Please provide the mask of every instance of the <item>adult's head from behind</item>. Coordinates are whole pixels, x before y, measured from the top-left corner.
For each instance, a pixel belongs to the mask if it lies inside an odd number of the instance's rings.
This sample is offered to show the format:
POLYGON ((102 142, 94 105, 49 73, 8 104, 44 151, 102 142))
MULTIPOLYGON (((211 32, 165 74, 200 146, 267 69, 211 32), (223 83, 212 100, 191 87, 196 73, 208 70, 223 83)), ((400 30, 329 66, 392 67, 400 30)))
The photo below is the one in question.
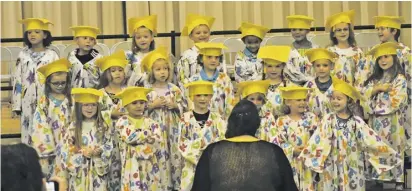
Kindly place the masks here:
POLYGON ((259 113, 255 104, 249 101, 244 99, 245 100, 241 100, 238 104, 236 104, 231 113, 228 120, 227 131, 225 135, 226 138, 230 138, 238 136, 245 135, 255 136, 256 132, 260 125, 260 118, 259 113))
POLYGON ((1 191, 41 191, 43 186, 42 180, 43 176, 41 168, 39 161, 39 157, 36 151, 32 148, 25 144, 19 143, 21 144, 7 145, 1 145, 1 153, 2 157, 1 168, 2 173, 1 180, 1 191))

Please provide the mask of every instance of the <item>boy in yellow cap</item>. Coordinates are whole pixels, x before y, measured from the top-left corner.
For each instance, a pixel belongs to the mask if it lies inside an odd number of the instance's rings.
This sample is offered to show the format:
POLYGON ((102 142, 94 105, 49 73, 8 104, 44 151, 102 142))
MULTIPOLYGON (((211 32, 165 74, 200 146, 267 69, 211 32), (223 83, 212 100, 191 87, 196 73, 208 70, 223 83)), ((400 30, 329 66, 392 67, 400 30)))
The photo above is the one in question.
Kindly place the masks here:
POLYGON ((367 63, 365 63, 364 55, 361 49, 357 47, 353 28, 354 24, 355 11, 354 10, 338 13, 327 18, 325 26, 326 30, 330 31, 331 45, 327 49, 332 52, 340 56, 336 61, 332 73, 332 75, 340 79, 345 81, 359 89, 362 83, 366 80, 368 71, 367 70, 367 63))
POLYGON ((262 60, 257 58, 257 54, 259 50, 262 41, 265 35, 270 29, 266 27, 245 22, 243 22, 239 29, 242 33, 241 35, 241 39, 246 46, 244 50, 238 52, 235 58, 235 70, 234 75, 236 83, 246 81, 262 80, 263 66, 262 60))
POLYGON ((331 76, 331 72, 333 69, 337 56, 335 53, 331 52, 326 49, 322 48, 317 48, 306 51, 305 55, 312 64, 312 70, 315 75, 315 79, 309 81, 303 86, 314 90, 309 93, 308 100, 308 105, 309 111, 314 113, 320 120, 323 116, 332 111, 332 108, 330 102, 330 97, 332 96, 332 92, 333 88, 332 83, 335 78, 331 76))
POLYGON ((198 63, 202 68, 199 73, 193 75, 187 82, 202 81, 207 81, 214 82, 214 92, 210 107, 211 111, 217 112, 225 119, 228 117, 233 107, 233 100, 234 96, 232 83, 230 77, 226 73, 218 71, 218 67, 222 64, 223 57, 222 50, 227 48, 221 43, 211 43, 208 42, 204 43, 196 43, 196 46, 199 50, 198 63))
MULTIPOLYGON (((200 15, 194 14, 188 14, 186 18, 186 22, 184 28, 182 29, 181 36, 188 36, 195 43, 204 43, 209 41, 211 29, 214 23, 215 19, 214 17, 200 15)), ((202 67, 198 62, 199 49, 195 44, 192 48, 186 50, 182 53, 180 58, 176 65, 175 70, 175 77, 176 83, 182 90, 185 83, 194 75, 201 71, 202 67)), ((222 65, 218 67, 219 71, 226 72, 226 67, 224 59, 222 65)))
POLYGON ((98 102, 100 97, 103 95, 103 92, 92 88, 73 88, 71 93, 75 103, 73 114, 73 120, 68 127, 63 139, 64 143, 62 150, 62 155, 65 156, 63 162, 64 168, 69 172, 69 184, 73 190, 97 190, 102 191, 107 190, 108 182, 108 171, 110 164, 114 142, 113 141, 115 134, 113 126, 105 122, 100 112, 101 108, 98 102))
POLYGON ((143 86, 144 82, 147 78, 146 74, 141 72, 141 61, 147 54, 155 49, 155 43, 154 38, 157 34, 157 15, 151 15, 147 16, 140 17, 134 18, 129 18, 128 23, 129 34, 132 39, 132 46, 130 51, 126 51, 126 56, 128 61, 129 61, 126 67, 126 78, 128 82, 128 86, 143 86))
MULTIPOLYGON (((397 49, 403 48, 395 42, 386 42, 375 47, 366 54, 370 55, 376 59, 374 72, 371 76, 365 83, 365 87, 362 92, 368 102, 364 106, 365 111, 370 115, 369 120, 371 126, 386 142, 391 143, 391 147, 399 153, 404 159, 404 154, 410 144, 408 144, 409 141, 405 133, 410 133, 410 126, 406 126, 405 122, 410 116, 405 116, 408 105, 407 81, 397 56, 397 49)), ((369 178, 372 179, 384 181, 396 181, 396 190, 403 190, 403 184, 404 178, 403 169, 403 160, 400 167, 392 169, 390 173, 385 173, 378 175, 376 171, 372 171, 369 178)))
POLYGON ((310 33, 311 24, 314 20, 313 18, 303 15, 291 15, 286 17, 288 21, 288 26, 291 30, 291 35, 295 40, 292 44, 292 49, 290 57, 290 61, 293 65, 295 69, 292 74, 294 74, 294 81, 301 84, 306 82, 310 77, 314 77, 314 74, 310 72, 312 66, 305 55, 305 52, 313 48, 318 48, 318 46, 314 44, 307 39, 307 35, 310 33))
POLYGON ((121 117, 116 123, 115 127, 120 138, 120 143, 119 141, 122 168, 121 173, 121 190, 171 190, 170 167, 166 160, 169 155, 167 148, 166 131, 162 126, 150 118, 145 116, 147 104, 147 94, 152 90, 144 87, 128 87, 116 95, 122 102, 122 106, 126 108, 128 114, 121 117), (167 173, 170 176, 162 176, 167 173))
POLYGON ((96 38, 100 31, 98 28, 89 26, 75 26, 70 28, 74 33, 74 38, 78 46, 79 47, 70 52, 68 56, 68 60, 72 63, 72 67, 71 71, 72 75, 72 87, 96 88, 99 82, 99 71, 95 64, 96 60, 102 57, 97 50, 93 48, 97 44, 96 38))
POLYGON ((41 67, 37 71, 39 75, 43 76, 43 83, 45 83, 45 93, 39 97, 38 103, 33 116, 33 128, 31 132, 32 146, 38 152, 43 171, 47 176, 49 178, 53 176, 58 176, 63 178, 67 178, 66 172, 62 167, 62 155, 58 155, 60 154, 63 142, 62 139, 66 128, 69 123, 72 112, 72 101, 70 93, 71 88, 69 72, 71 65, 69 61, 65 58, 63 58, 41 67))
POLYGON ((322 118, 321 125, 315 130, 306 147, 300 154, 299 159, 304 161, 304 165, 319 174, 319 180, 317 190, 354 190, 365 191, 365 180, 364 167, 365 160, 372 164, 373 168, 379 173, 387 171, 399 165, 401 161, 399 154, 382 140, 380 135, 370 128, 359 116, 354 115, 350 108, 356 101, 362 98, 359 92, 351 85, 339 79, 333 81, 334 90, 331 100, 334 112, 328 114, 322 118))
MULTIPOLYGON (((125 68, 128 62, 126 58, 125 54, 123 50, 119 50, 111 55, 102 57, 95 62, 96 66, 98 67, 102 74, 100 76, 99 90, 103 92, 103 95, 99 101, 102 106, 102 114, 104 119, 113 125, 119 117, 126 114, 125 108, 122 105, 121 101, 114 95, 121 92, 125 87, 125 68)), ((114 140, 115 142, 114 147, 112 155, 113 155, 110 168, 109 179, 109 188, 112 190, 120 190, 120 175, 121 167, 119 149, 119 141, 116 136, 114 140)))
POLYGON ((276 122, 275 128, 278 132, 277 135, 271 137, 269 141, 278 145, 283 149, 292 167, 295 182, 299 190, 315 190, 312 174, 311 170, 305 167, 302 161, 298 160, 298 157, 306 145, 311 136, 316 129, 319 124, 320 126, 319 120, 315 114, 306 111, 307 107, 307 96, 310 88, 294 86, 290 86, 286 87, 279 87, 283 100, 284 98, 285 115, 278 118, 276 122))
POLYGON ((204 81, 196 81, 184 85, 187 89, 188 95, 194 106, 191 110, 183 114, 179 124, 179 134, 178 147, 183 159, 183 166, 180 187, 179 191, 191 191, 195 174, 196 166, 201 156, 204 149, 210 144, 224 139, 226 131, 226 122, 220 114, 209 109, 214 92, 215 83, 204 81))
POLYGON ((264 65, 264 69, 263 80, 270 80, 270 85, 266 97, 271 106, 272 112, 275 118, 276 119, 283 114, 282 101, 280 93, 278 87, 285 87, 293 84, 285 73, 285 68, 287 64, 291 50, 291 46, 265 46, 260 48, 257 57, 263 60, 264 65))
POLYGON ((148 77, 148 81, 144 87, 154 89, 148 95, 148 111, 149 117, 159 123, 167 130, 168 150, 170 154, 170 160, 167 161, 171 163, 171 173, 173 186, 174 190, 179 190, 181 171, 182 159, 177 147, 178 135, 178 122, 180 121, 180 117, 186 109, 187 103, 182 91, 177 86, 170 82, 173 75, 173 69, 169 61, 168 54, 165 47, 159 47, 148 54, 144 57, 141 63, 142 65, 142 72, 146 73, 148 77))
POLYGON ((267 101, 266 97, 269 85, 270 85, 270 81, 266 80, 260 80, 256 81, 240 82, 238 85, 238 92, 242 98, 240 99, 245 99, 250 101, 254 103, 259 111, 259 115, 261 119, 260 126, 257 130, 256 137, 263 140, 270 142, 270 137, 276 136, 275 119, 271 111, 270 102, 267 101))
POLYGON ((56 52, 49 48, 52 41, 52 37, 50 31, 49 26, 51 22, 45 19, 37 18, 22 19, 19 22, 25 25, 25 30, 23 40, 26 47, 19 53, 13 76, 12 114, 14 116, 20 116, 21 139, 22 143, 30 144, 29 132, 33 127, 33 114, 36 107, 39 96, 44 95, 44 90, 42 86, 39 82, 37 71, 38 68, 59 59, 59 57, 56 52))

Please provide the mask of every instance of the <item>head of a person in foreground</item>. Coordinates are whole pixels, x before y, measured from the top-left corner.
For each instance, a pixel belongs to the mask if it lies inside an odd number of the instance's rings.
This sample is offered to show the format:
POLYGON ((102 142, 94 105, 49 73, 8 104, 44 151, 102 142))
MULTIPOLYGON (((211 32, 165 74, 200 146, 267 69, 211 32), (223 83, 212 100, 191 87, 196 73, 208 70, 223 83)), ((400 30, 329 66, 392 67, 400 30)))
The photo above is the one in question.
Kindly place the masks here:
POLYGON ((236 104, 231 113, 228 120, 227 130, 225 136, 226 138, 230 138, 244 135, 255 136, 256 132, 260 125, 260 120, 259 113, 255 104, 245 99, 240 101, 240 102, 236 104))

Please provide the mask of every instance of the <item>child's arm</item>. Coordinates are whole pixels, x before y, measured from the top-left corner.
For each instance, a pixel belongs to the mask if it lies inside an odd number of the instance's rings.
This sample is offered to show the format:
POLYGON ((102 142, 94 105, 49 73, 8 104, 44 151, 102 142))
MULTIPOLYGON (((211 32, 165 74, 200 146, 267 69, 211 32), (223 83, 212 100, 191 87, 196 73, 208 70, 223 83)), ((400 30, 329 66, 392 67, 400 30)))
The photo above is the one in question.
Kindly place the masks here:
POLYGON ((63 163, 62 161, 63 169, 67 170, 71 176, 81 175, 79 172, 83 163, 84 157, 81 151, 74 143, 74 134, 75 124, 76 123, 72 122, 69 127, 68 130, 63 139, 63 144, 61 152, 63 163))
POLYGON ((18 58, 16 62, 16 67, 15 71, 13 75, 13 87, 12 106, 12 111, 18 113, 16 114, 20 114, 22 109, 22 90, 23 92, 22 79, 23 76, 22 71, 22 66, 21 59, 23 56, 23 52, 20 52, 18 58))
POLYGON ((160 125, 154 122, 152 124, 148 123, 145 118, 145 122, 142 123, 143 127, 135 127, 134 124, 130 124, 130 122, 127 118, 127 116, 124 116, 117 122, 116 127, 119 129, 121 140, 128 144, 135 145, 147 143, 151 144, 160 140, 161 140, 162 135, 160 125), (145 125, 150 125, 146 128, 145 125))
POLYGON ((286 156, 290 162, 293 161, 293 158, 295 151, 293 144, 291 144, 288 140, 287 130, 286 129, 290 127, 284 127, 284 118, 280 117, 276 122, 276 126, 274 128, 276 129, 277 135, 272 138, 270 142, 275 144, 281 147, 283 150, 286 156))
POLYGON ((246 77, 247 73, 245 72, 248 72, 244 70, 247 65, 247 63, 244 59, 245 55, 243 53, 239 52, 236 55, 234 64, 235 68, 234 75, 236 83, 242 82, 247 80, 246 77))
POLYGON ((102 176, 108 173, 110 164, 110 160, 112 155, 112 151, 115 144, 114 140, 115 134, 115 129, 110 127, 106 130, 106 131, 103 136, 103 140, 101 145, 96 148, 101 152, 96 153, 96 157, 94 159, 95 165, 95 169, 98 175, 102 176))
POLYGON ((194 139, 194 138, 190 130, 188 129, 194 124, 188 124, 191 123, 189 118, 184 115, 181 119, 178 126, 179 132, 178 144, 179 150, 182 155, 183 158, 193 164, 196 164, 198 160, 197 161, 196 155, 198 154, 202 144, 202 138, 198 137, 200 138, 194 139))
POLYGON ((228 75, 226 75, 227 80, 226 81, 223 88, 224 88, 225 96, 226 94, 225 101, 225 114, 224 119, 228 119, 234 106, 234 102, 233 104, 234 99, 233 86, 230 79, 228 75))
POLYGON ((83 69, 84 69, 87 75, 88 80, 86 80, 87 84, 85 84, 85 87, 96 87, 99 85, 100 73, 99 68, 95 65, 95 61, 100 58, 102 57, 99 53, 93 60, 83 65, 83 69))
POLYGON ((364 150, 368 160, 380 175, 383 172, 388 171, 402 163, 402 160, 399 154, 384 142, 383 141, 380 136, 377 135, 375 131, 370 128, 360 117, 356 117, 356 127, 357 141, 361 146, 364 150))

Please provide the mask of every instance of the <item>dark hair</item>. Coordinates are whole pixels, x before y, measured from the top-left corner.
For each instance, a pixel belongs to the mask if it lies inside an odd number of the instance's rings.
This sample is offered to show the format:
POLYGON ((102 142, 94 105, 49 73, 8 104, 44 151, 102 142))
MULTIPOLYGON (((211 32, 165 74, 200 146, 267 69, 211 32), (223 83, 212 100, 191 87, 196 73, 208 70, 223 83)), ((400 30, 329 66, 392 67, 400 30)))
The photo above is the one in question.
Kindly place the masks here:
MULTIPOLYGON (((46 34, 46 38, 42 41, 44 47, 47 47, 51 45, 52 41, 52 36, 50 32, 51 31, 43 30, 44 34, 45 36, 46 34)), ((30 48, 32 48, 32 45, 29 40, 28 35, 28 31, 25 31, 24 33, 23 40, 24 44, 30 48)))
POLYGON ((401 30, 400 29, 390 28, 389 27, 390 31, 390 32, 394 32, 396 30, 397 31, 395 35, 394 36, 395 41, 398 42, 399 42, 399 38, 401 34, 401 30))
MULTIPOLYGON (((48 98, 52 90, 51 89, 50 84, 52 76, 55 74, 59 75, 67 73, 66 81, 66 85, 63 93, 65 94, 67 99, 68 99, 69 105, 69 109, 70 109, 72 105, 71 92, 71 72, 56 72, 50 75, 46 78, 45 88, 44 89, 46 97, 48 98)), ((49 104, 48 101, 48 99, 46 99, 47 105, 49 104)))
MULTIPOLYGON (((74 119, 73 123, 75 124, 75 137, 73 141, 73 144, 77 146, 76 147, 80 149, 82 145, 82 121, 83 123, 82 103, 75 103, 74 114, 74 119)), ((94 117, 96 121, 95 121, 99 138, 98 140, 103 140, 103 136, 106 131, 107 131, 108 127, 105 123, 103 118, 101 114, 101 107, 99 103, 95 103, 99 106, 97 106, 97 111, 94 117)))
MULTIPOLYGON (((357 44, 355 38, 355 34, 353 29, 351 25, 352 24, 348 24, 349 30, 349 36, 347 40, 349 44, 351 47, 355 47, 357 44)), ((331 45, 334 46, 332 45, 337 45, 338 43, 338 41, 336 37, 334 37, 335 33, 332 29, 330 32, 330 39, 332 43, 331 45)))
POLYGON ((251 102, 245 99, 244 99, 235 105, 229 117, 228 121, 227 130, 225 136, 226 138, 230 138, 238 136, 245 135, 255 136, 257 129, 259 128, 261 119, 260 118, 259 113, 256 106, 251 102))
MULTIPOLYGON (((197 62, 202 68, 203 66, 204 63, 203 62, 203 55, 201 54, 199 54, 197 58, 197 62)), ((222 64, 223 62, 223 55, 219 56, 219 63, 222 64)))
MULTIPOLYGON (((384 73, 382 68, 380 67, 378 62, 379 60, 382 56, 376 59, 373 71, 373 74, 364 82, 364 86, 366 86, 371 82, 373 81, 382 79, 384 73)), ((391 78, 391 82, 396 78, 398 74, 400 74, 404 75, 404 73, 402 67, 398 58, 397 55, 392 55, 393 60, 393 64, 391 68, 388 69, 391 70, 392 77, 391 78)))
MULTIPOLYGON (((142 50, 137 46, 135 38, 135 33, 132 37, 132 44, 131 49, 134 55, 135 54, 136 54, 142 50)), ((155 48, 155 43, 154 39, 153 39, 150 44, 149 47, 149 51, 153 51, 155 48)), ((149 30, 151 35, 153 36, 153 32, 152 31, 148 29, 149 30)), ((141 27, 139 28, 147 28, 143 26, 141 27)))
MULTIPOLYGON (((104 88, 110 84, 108 83, 112 80, 113 76, 112 78, 110 71, 110 68, 109 68, 107 69, 106 69, 100 77, 99 82, 99 84, 97 88, 98 89, 104 88), (109 74, 110 78, 107 78, 107 74, 109 74)), ((125 79, 122 81, 125 82, 126 78, 125 76, 125 79)))
POLYGON ((43 187, 43 180, 42 182, 43 175, 37 152, 31 147, 22 143, 11 145, 2 145, 1 148, 2 161, 1 165, 1 169, 4 174, 1 177, 1 191, 41 191, 43 187))

